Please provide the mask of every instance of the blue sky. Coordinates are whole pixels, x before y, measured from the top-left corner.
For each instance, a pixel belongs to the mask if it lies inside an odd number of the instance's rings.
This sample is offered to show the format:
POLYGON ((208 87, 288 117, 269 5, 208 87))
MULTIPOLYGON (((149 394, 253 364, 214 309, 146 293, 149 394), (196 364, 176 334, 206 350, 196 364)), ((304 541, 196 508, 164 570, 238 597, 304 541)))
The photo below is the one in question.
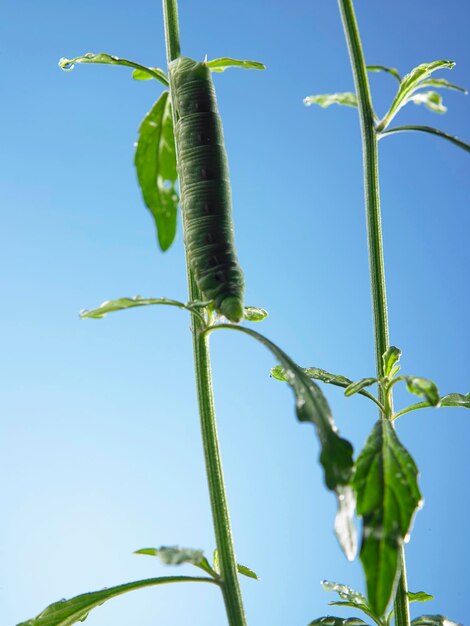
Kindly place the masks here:
MULTIPOLYGON (((99 321, 79 321, 78 311, 125 294, 187 298, 181 234, 165 256, 157 248, 152 222, 141 200, 132 163, 137 126, 160 92, 157 82, 135 83, 125 68, 81 66, 68 75, 57 67, 58 58, 88 52, 107 52, 159 67, 165 64, 162 17, 159 2, 85 1, 77 4, 5 0, 0 28, 2 75, 0 176, 1 192, 2 339, 1 378, 3 383, 0 458, 2 513, 0 517, 0 611, 2 624, 11 626, 33 616, 54 600, 126 581, 170 573, 153 559, 131 554, 140 547, 178 544, 212 551, 214 544, 195 404, 189 320, 183 312, 163 309, 134 310, 99 321)), ((245 0, 195 3, 180 1, 182 53, 195 58, 229 56, 261 60, 269 67, 265 73, 232 70, 215 78, 231 168, 237 245, 246 277, 248 303, 269 309, 261 330, 304 366, 318 366, 356 379, 373 373, 374 364, 358 119, 353 109, 303 107, 302 98, 313 93, 352 90, 353 84, 336 2, 245 0)), ((263 349, 236 333, 212 337, 214 380, 222 451, 238 559, 259 572, 261 582, 242 581, 250 625, 301 626, 330 611, 318 581, 329 578, 364 589, 360 566, 344 559, 332 533, 334 498, 325 491, 317 462, 318 448, 311 428, 295 421, 291 392, 267 376, 273 360, 263 349)), ((469 391, 468 154, 431 136, 401 135, 385 139, 380 146, 384 238, 392 342, 402 348, 406 372, 435 379, 443 393, 469 391)), ((425 506, 417 516, 408 552, 409 588, 435 594, 435 602, 413 608, 413 613, 443 613, 464 624, 470 618, 465 580, 470 553, 467 535, 469 417, 463 409, 419 411, 402 419, 397 431, 419 465, 425 506)), ((457 60, 456 68, 443 76, 470 87, 469 8, 463 0, 448 0, 444 11, 436 0, 395 1, 392 11, 382 3, 356 2, 367 62, 395 66, 403 73, 420 62, 446 58, 457 60)), ((215 589, 179 586, 136 592, 103 606, 88 618, 89 626, 126 624, 216 626, 225 623, 222 602, 215 589)), ((340 430, 360 449, 375 419, 375 410, 362 398, 344 399, 339 389, 325 389, 340 430)), ((440 117, 415 106, 400 113, 400 123, 431 124, 470 140, 469 98, 450 91, 443 95, 450 112, 440 117)), ((373 74, 371 81, 376 110, 383 114, 395 88, 392 77, 373 74)))

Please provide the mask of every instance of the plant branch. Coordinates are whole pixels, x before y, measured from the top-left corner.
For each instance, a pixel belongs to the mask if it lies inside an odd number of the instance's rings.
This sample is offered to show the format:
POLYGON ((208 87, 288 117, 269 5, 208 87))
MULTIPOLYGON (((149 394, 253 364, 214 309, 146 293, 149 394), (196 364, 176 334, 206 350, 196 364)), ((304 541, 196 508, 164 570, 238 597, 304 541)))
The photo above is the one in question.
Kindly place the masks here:
POLYGON ((414 131, 427 133, 436 135, 437 136, 446 139, 466 151, 470 153, 470 144, 467 143, 461 140, 457 137, 435 128, 434 127, 417 125, 407 125, 405 126, 395 127, 381 132, 378 136, 379 139, 387 135, 409 131, 414 131))
POLYGON ((418 402, 420 403, 413 404, 403 409, 396 413, 392 416, 392 420, 394 421, 398 418, 410 412, 424 408, 429 408, 433 406, 430 403, 426 402, 418 402))
MULTIPOLYGON (((382 356, 389 346, 388 315, 387 305, 381 222, 378 162, 378 141, 374 123, 374 115, 366 66, 359 32, 352 0, 338 0, 348 47, 358 101, 362 137, 367 225, 371 286, 374 322, 376 369, 378 379, 384 376, 382 356)), ((401 548, 401 572, 395 599, 395 618, 397 626, 410 626, 409 604, 407 594, 404 549, 401 548)), ((391 397, 388 402, 384 392, 380 391, 379 400, 386 405, 391 414, 385 417, 390 418, 393 411, 393 403, 391 397)))
MULTIPOLYGON (((230 626, 246 626, 246 620, 238 577, 237 564, 233 542, 219 447, 212 383, 212 378, 208 336, 201 333, 206 324, 192 311, 193 345, 198 403, 206 470, 216 543, 218 552, 222 593, 223 594, 228 622, 230 626)), ((180 56, 180 45, 177 0, 163 0, 163 7, 167 56, 168 64, 180 56)), ((199 290, 189 265, 186 246, 185 245, 189 295, 191 301, 203 300, 199 290)), ((174 127, 177 121, 175 107, 172 107, 174 127)), ((179 168, 178 145, 176 145, 177 164, 179 168)))

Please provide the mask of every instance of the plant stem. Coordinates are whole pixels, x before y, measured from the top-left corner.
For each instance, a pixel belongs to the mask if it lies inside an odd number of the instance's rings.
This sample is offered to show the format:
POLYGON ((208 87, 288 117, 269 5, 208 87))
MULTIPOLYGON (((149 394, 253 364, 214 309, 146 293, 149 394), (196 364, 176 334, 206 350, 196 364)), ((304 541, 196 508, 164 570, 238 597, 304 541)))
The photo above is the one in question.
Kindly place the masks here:
POLYGON ((352 0, 338 0, 342 16, 356 88, 361 125, 364 167, 364 180, 368 237, 370 270, 375 336, 376 368, 378 379, 383 376, 382 356, 385 352, 389 344, 388 329, 388 320, 382 238, 378 165, 378 144, 374 121, 374 116, 367 73, 352 0))
MULTIPOLYGON (((204 321, 197 315, 192 312, 193 345, 197 391, 204 456, 220 570, 221 585, 229 626, 246 626, 246 620, 238 577, 237 564, 232 535, 218 439, 212 381, 209 345, 209 335, 201 333, 205 327, 204 321)), ((163 7, 167 56, 168 63, 180 56, 180 47, 177 0, 163 0, 163 7)), ((191 301, 200 300, 202 297, 190 268, 186 254, 189 297, 191 301)), ((173 121, 176 126, 175 110, 173 106, 173 121)), ((177 161, 178 165, 178 146, 176 145, 177 161)))
MULTIPOLYGON (((366 210, 372 300, 374 321, 376 370, 378 379, 383 376, 383 367, 382 356, 389 346, 388 318, 381 223, 378 160, 378 139, 374 121, 374 115, 366 66, 358 27, 352 0, 338 0, 348 47, 358 101, 362 137, 366 210)), ((395 622, 397 626, 410 626, 409 604, 408 600, 404 548, 402 547, 400 553, 401 573, 395 597, 395 622)), ((393 402, 390 393, 390 400, 386 399, 382 390, 379 397, 383 405, 387 403, 389 415, 384 418, 390 418, 393 411, 393 402)))

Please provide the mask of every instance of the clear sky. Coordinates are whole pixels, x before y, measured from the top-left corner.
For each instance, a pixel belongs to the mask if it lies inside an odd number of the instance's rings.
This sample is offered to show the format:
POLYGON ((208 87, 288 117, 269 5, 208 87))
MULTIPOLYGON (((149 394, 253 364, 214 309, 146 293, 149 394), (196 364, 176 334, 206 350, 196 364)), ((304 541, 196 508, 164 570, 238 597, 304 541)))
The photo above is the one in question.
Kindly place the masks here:
MULTIPOLYGON (((180 228, 173 248, 164 255, 158 251, 152 221, 141 200, 132 163, 137 127, 161 90, 157 82, 133 82, 126 68, 80 66, 67 75, 56 66, 59 58, 89 52, 107 52, 159 67, 166 63, 160 2, 4 0, 0 28, 1 98, 1 346, 2 414, 0 438, 0 612, 2 625, 14 626, 58 599, 136 579, 172 573, 155 559, 131 554, 140 547, 178 544, 213 551, 214 545, 195 401, 189 321, 184 312, 171 309, 134 310, 99 321, 79 321, 77 312, 111 298, 136 295, 187 298, 180 228)), ((353 84, 336 2, 329 0, 287 2, 283 0, 180 0, 182 53, 195 58, 229 56, 265 61, 267 72, 229 71, 215 78, 231 167, 237 246, 246 277, 247 301, 271 312, 260 329, 303 365, 321 367, 356 379, 373 374, 374 364, 358 119, 354 109, 303 107, 302 98, 313 93, 352 90, 353 84)), ((324 489, 312 427, 296 422, 291 391, 268 377, 273 360, 264 349, 236 333, 213 336, 214 380, 222 449, 238 559, 260 574, 261 582, 242 581, 250 626, 304 626, 315 617, 332 612, 318 581, 330 578, 364 590, 360 566, 346 562, 332 533, 335 499, 324 489)), ((384 235, 392 343, 402 348, 406 372, 435 379, 443 393, 469 391, 469 155, 432 136, 396 135, 380 145, 384 235)), ((468 623, 469 414, 463 409, 424 410, 403 418, 397 430, 422 470, 421 485, 426 500, 407 548, 409 588, 435 594, 435 602, 413 607, 413 614, 442 613, 459 622, 468 623)), ((464 0, 397 0, 392 4, 358 0, 358 16, 368 63, 396 66, 402 73, 421 62, 444 58, 457 60, 456 68, 443 76, 470 87, 469 4, 464 0)), ((215 588, 180 586, 137 591, 97 609, 89 618, 89 626, 220 626, 225 623, 222 601, 215 588)), ((338 389, 325 389, 339 427, 359 450, 373 424, 376 413, 363 397, 346 400, 338 389)), ((443 93, 450 111, 443 117, 412 106, 399 114, 401 123, 431 124, 470 141, 469 99, 460 93, 443 93)), ((375 108, 382 114, 394 91, 393 77, 371 76, 375 108)))

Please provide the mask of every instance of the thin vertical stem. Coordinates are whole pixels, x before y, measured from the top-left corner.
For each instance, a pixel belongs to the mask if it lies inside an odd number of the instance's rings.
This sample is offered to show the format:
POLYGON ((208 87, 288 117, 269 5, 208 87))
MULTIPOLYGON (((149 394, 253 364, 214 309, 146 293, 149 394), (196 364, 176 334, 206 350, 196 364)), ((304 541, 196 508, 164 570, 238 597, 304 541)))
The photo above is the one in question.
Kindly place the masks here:
MULTIPOLYGON (((246 620, 238 577, 238 573, 225 487, 218 438, 212 381, 209 345, 209 335, 200 333, 204 327, 202 320, 196 315, 192 314, 193 344, 196 382, 203 447, 216 543, 218 552, 222 590, 229 626, 246 626, 246 620)), ((167 56, 168 64, 180 56, 180 45, 177 0, 163 0, 163 7, 167 56)), ((194 279, 186 256, 189 296, 190 300, 201 300, 202 296, 194 279)), ((176 126, 175 110, 173 106, 173 119, 176 126)), ((178 148, 176 144, 177 162, 179 167, 178 148)))
POLYGON ((374 120, 374 115, 367 72, 359 33, 355 16, 352 0, 338 0, 342 16, 357 93, 362 135, 364 170, 364 178, 371 286, 375 335, 376 370, 379 377, 383 375, 382 356, 385 352, 389 344, 388 319, 382 237, 378 161, 378 143, 374 120))
POLYGON ((165 31, 165 36, 167 60, 168 64, 180 56, 181 51, 180 46, 180 35, 179 30, 178 7, 177 0, 163 0, 164 27, 165 31))
MULTIPOLYGON (((386 290, 381 221, 378 158, 378 142, 369 84, 359 31, 352 0, 338 0, 348 47, 357 95, 361 127, 363 154, 364 180, 370 273, 374 323, 376 368, 378 378, 383 377, 383 367, 382 356, 389 346, 388 316, 386 290)), ((410 626, 409 601, 408 603, 405 558, 403 546, 400 552, 400 562, 401 572, 395 598, 395 619, 397 626, 410 626)), ((385 403, 384 394, 381 390, 380 402, 385 403)), ((390 396, 390 411, 393 411, 393 402, 390 396)), ((391 416, 383 416, 385 420, 391 416)))

